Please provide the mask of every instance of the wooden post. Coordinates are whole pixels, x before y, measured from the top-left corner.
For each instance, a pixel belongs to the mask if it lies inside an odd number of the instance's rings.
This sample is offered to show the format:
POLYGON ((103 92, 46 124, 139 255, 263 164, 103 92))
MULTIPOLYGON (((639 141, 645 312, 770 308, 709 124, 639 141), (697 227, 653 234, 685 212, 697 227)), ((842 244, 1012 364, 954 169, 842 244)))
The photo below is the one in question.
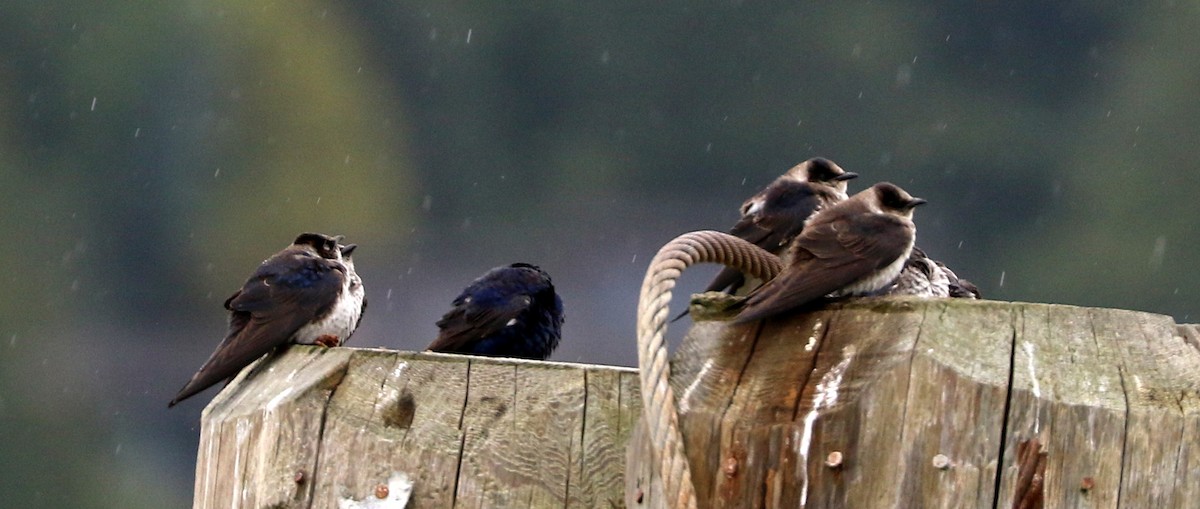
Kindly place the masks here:
MULTIPOLYGON (((1144 508, 1197 507, 1200 486, 1200 326, 1174 324, 1168 317, 1128 311, 1019 303, 866 299, 762 323, 733 326, 721 321, 698 321, 675 355, 672 383, 681 408, 681 423, 701 507, 819 507, 828 508, 962 507, 1013 508, 1053 507, 1144 508)), ((203 412, 194 508, 662 507, 645 441, 632 434, 641 405, 636 374, 632 369, 375 350, 296 346, 245 371, 203 412), (622 462, 628 441, 628 471, 622 462)))
POLYGON ((211 402, 203 414, 193 508, 405 508, 563 507, 592 508, 619 506, 622 498, 625 445, 641 406, 635 369, 345 348, 294 346, 246 370, 211 402))
MULTIPOLYGON (((719 321, 697 322, 672 360, 672 385, 680 406, 680 424, 701 508, 1060 508, 1200 508, 1200 331, 1193 325, 1177 326, 1169 317, 1131 311, 989 301, 862 299, 812 312, 738 326, 719 321)), ((643 432, 631 438, 625 503, 630 507, 662 507, 661 490, 643 432)))

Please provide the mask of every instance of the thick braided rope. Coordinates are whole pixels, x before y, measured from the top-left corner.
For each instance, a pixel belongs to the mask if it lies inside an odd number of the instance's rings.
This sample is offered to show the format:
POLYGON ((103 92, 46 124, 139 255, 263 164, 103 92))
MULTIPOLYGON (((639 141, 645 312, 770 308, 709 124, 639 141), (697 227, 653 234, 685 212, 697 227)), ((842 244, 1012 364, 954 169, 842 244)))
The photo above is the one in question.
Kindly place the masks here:
POLYGON ((696 231, 679 236, 661 248, 649 265, 641 290, 637 314, 639 369, 643 402, 643 419, 647 426, 669 509, 694 509, 698 506, 679 428, 675 399, 669 383, 670 372, 668 353, 664 337, 667 323, 668 307, 676 281, 686 267, 699 263, 720 263, 762 280, 772 279, 781 269, 781 262, 777 257, 742 239, 717 231, 696 231))

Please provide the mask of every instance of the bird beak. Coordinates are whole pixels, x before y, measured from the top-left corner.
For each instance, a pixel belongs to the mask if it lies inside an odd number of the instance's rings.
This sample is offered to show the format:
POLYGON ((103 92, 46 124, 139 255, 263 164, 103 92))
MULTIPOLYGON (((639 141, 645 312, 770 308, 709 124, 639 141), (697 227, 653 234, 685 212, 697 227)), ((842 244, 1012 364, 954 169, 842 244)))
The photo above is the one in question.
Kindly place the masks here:
POLYGON ((927 200, 919 198, 913 198, 909 203, 909 208, 913 208, 920 205, 928 203, 927 202, 927 200))
POLYGON ((343 257, 349 257, 353 251, 357 248, 357 244, 350 244, 348 245, 341 246, 340 250, 343 257))
POLYGON ((843 181, 853 179, 859 176, 857 173, 851 172, 846 172, 840 175, 839 175, 832 180, 837 181, 843 181))

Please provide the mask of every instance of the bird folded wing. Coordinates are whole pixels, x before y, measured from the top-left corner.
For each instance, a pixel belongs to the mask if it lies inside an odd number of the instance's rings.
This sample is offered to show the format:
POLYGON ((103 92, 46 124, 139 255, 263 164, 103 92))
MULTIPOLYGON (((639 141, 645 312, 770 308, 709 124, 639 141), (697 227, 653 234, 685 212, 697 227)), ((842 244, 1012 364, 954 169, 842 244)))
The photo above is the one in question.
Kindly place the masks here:
POLYGON ((532 300, 528 295, 515 294, 510 296, 485 299, 477 297, 470 300, 456 299, 457 306, 439 320, 436 324, 440 330, 439 336, 427 349, 434 351, 456 351, 461 350, 472 342, 496 333, 530 307, 532 300))

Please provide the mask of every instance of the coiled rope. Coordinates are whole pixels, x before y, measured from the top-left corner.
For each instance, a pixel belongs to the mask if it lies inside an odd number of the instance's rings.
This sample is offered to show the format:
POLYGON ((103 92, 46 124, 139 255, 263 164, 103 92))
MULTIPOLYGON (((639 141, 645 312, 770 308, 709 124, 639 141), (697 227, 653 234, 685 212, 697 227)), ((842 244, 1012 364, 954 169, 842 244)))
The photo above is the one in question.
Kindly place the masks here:
POLYGON ((668 506, 673 509, 696 509, 697 501, 679 427, 675 398, 669 383, 670 373, 668 352, 664 338, 672 289, 684 269, 698 263, 720 263, 764 281, 771 279, 782 269, 779 258, 742 239, 718 231, 696 231, 679 236, 661 248, 649 265, 640 293, 637 315, 639 370, 643 403, 643 420, 647 427, 668 506))

